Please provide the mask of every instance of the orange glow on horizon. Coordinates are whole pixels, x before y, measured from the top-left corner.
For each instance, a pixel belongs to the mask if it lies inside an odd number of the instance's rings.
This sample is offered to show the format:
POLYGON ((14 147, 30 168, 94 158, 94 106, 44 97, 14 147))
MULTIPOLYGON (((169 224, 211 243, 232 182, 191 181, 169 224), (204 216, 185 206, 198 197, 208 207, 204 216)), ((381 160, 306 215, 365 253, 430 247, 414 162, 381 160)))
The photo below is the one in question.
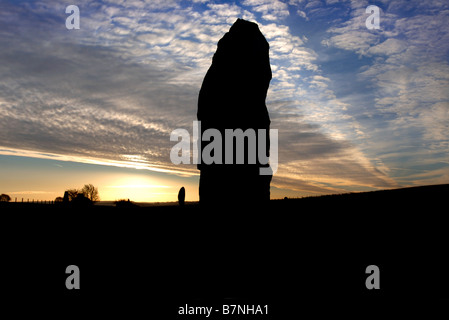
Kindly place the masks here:
POLYGON ((160 202, 175 201, 177 200, 178 188, 163 180, 147 177, 133 175, 131 176, 124 176, 111 181, 107 181, 107 185, 102 186, 101 197, 108 200, 130 199, 131 201, 140 202, 160 202))

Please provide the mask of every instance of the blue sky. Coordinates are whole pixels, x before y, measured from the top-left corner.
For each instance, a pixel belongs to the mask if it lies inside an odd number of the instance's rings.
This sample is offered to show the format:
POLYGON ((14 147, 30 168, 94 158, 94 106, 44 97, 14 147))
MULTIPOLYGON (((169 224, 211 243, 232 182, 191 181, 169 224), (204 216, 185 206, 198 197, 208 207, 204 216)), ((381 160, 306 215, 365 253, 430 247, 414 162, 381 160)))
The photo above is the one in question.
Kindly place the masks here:
POLYGON ((257 22, 270 45, 270 58, 273 76, 267 98, 267 105, 272 121, 271 127, 279 130, 279 167, 272 183, 274 197, 311 195, 445 183, 449 182, 449 4, 445 1, 368 1, 301 0, 189 1, 83 1, 64 3, 57 1, 3 1, 0 5, 0 120, 0 192, 23 196, 25 190, 49 199, 73 185, 71 172, 89 172, 85 182, 98 185, 101 193, 115 184, 102 173, 106 167, 110 177, 123 172, 142 177, 143 183, 122 182, 131 191, 142 187, 147 193, 166 194, 163 199, 176 199, 176 191, 153 192, 147 188, 163 185, 147 181, 165 181, 167 189, 188 185, 187 199, 197 200, 198 172, 194 165, 173 165, 170 161, 170 132, 177 128, 191 130, 196 114, 198 92, 219 40, 238 17, 257 22), (56 164, 69 170, 62 175, 39 182, 22 180, 22 184, 11 182, 20 170, 40 172, 42 161, 56 164), (65 9, 71 3, 80 8, 80 30, 67 30, 65 9), (368 30, 365 25, 367 5, 377 5, 380 9, 380 29, 368 30), (17 159, 22 169, 13 166, 10 159, 17 159))

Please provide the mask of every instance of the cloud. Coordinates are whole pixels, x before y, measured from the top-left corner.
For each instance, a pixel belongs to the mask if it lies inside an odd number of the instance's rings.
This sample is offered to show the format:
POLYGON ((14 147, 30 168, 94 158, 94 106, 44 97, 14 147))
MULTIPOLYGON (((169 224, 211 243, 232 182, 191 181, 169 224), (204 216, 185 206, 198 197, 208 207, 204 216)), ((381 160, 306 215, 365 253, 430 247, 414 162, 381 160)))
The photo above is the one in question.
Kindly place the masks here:
POLYGON ((18 191, 8 192, 8 194, 15 195, 24 195, 22 194, 29 195, 48 194, 53 194, 53 192, 46 191, 34 190, 30 190, 28 191, 18 191))
POLYGON ((406 50, 407 45, 406 41, 401 40, 392 38, 390 38, 375 46, 369 48, 367 52, 367 54, 371 55, 375 55, 380 54, 389 56, 400 53, 406 50))
POLYGON ((302 17, 303 18, 307 21, 310 19, 308 18, 306 13, 305 12, 298 9, 297 12, 298 16, 302 17))
MULTIPOLYGON (((280 167, 272 184, 279 187, 286 186, 300 192, 339 192, 350 186, 354 188, 383 188, 397 185, 387 174, 389 168, 377 157, 369 157, 350 139, 364 137, 367 129, 348 109, 352 106, 334 93, 335 81, 320 68, 320 55, 307 40, 306 36, 287 24, 290 4, 304 18, 318 17, 320 8, 332 11, 333 2, 323 2, 246 0, 242 4, 162 1, 110 1, 101 2, 80 1, 81 30, 65 29, 65 6, 57 1, 39 1, 18 6, 6 4, 0 14, 0 58, 2 62, 0 66, 0 136, 3 154, 13 153, 41 157, 45 153, 62 160, 141 168, 186 175, 199 174, 194 166, 173 166, 168 157, 173 144, 169 140, 170 132, 178 127, 190 130, 195 117, 198 92, 219 40, 237 18, 242 17, 257 22, 270 45, 270 54, 273 76, 267 98, 273 128, 280 129, 280 167)), ((409 42, 402 38, 383 38, 364 29, 364 14, 328 29, 326 41, 327 46, 354 51, 363 56, 380 58, 389 65, 410 54, 409 42)), ((392 97, 384 92, 388 86, 381 87, 386 77, 391 80, 390 92, 401 92, 409 75, 407 68, 395 73, 383 68, 380 62, 361 70, 359 76, 368 80, 379 87, 377 108, 390 107, 392 97)), ((445 117, 445 103, 436 99, 427 112, 419 108, 414 114, 426 123, 432 122, 434 113, 445 117)), ((421 83, 435 88, 438 93, 446 81, 444 70, 439 81, 425 75, 436 71, 438 65, 421 68, 421 83)), ((446 127, 444 121, 425 134, 439 137, 445 134, 446 127)), ((397 20, 397 28, 409 32, 405 21, 397 20)), ((355 10, 363 10, 360 5, 353 4, 355 10)), ((390 36, 395 30, 386 28, 390 36)), ((412 99, 404 99, 403 104, 409 103, 412 99)))
POLYGON ((244 6, 252 7, 251 10, 262 14, 261 19, 268 21, 277 21, 285 18, 289 16, 288 5, 282 1, 276 0, 246 0, 242 2, 243 7, 244 6))
MULTIPOLYGON (((448 118, 449 94, 447 89, 449 85, 447 56, 449 52, 449 28, 446 22, 449 17, 448 5, 438 1, 422 2, 395 1, 385 3, 388 7, 381 12, 381 31, 370 31, 363 27, 361 9, 352 8, 350 19, 326 30, 330 36, 322 41, 324 45, 357 53, 368 62, 358 70, 357 79, 369 83, 371 90, 365 93, 364 103, 372 106, 357 115, 366 131, 370 132, 370 141, 365 143, 368 156, 379 152, 384 153, 380 157, 386 165, 392 168, 404 168, 418 162, 432 166, 449 158, 448 147, 449 135, 445 124, 448 118), (413 151, 408 154, 403 152, 394 157, 386 157, 405 144, 413 151), (385 139, 389 140, 388 144, 384 143, 385 139)), ((389 174, 402 183, 418 183, 409 176, 405 177, 400 174, 402 169, 393 169, 389 174)), ((422 183, 431 181, 435 171, 431 170, 428 174, 417 175, 413 177, 422 179, 422 183)), ((433 181, 443 181, 439 177, 433 181)))

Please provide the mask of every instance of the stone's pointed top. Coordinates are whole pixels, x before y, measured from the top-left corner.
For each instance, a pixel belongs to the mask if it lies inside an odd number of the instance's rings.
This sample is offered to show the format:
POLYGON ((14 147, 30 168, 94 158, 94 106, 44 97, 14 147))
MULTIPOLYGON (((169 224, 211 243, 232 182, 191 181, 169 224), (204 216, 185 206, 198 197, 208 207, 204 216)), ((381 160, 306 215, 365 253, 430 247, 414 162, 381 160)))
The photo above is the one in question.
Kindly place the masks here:
POLYGON ((259 29, 257 24, 253 22, 248 21, 243 19, 238 18, 231 27, 230 31, 235 31, 238 29, 250 29, 257 30, 259 29))
POLYGON ((263 77, 267 77, 271 80, 271 68, 269 71, 269 62, 268 58, 269 52, 269 45, 256 23, 251 22, 241 19, 237 19, 228 32, 219 40, 216 53, 213 58, 213 67, 222 67, 234 74, 241 73, 246 73, 253 74, 254 78, 259 78, 254 74, 260 72, 264 73, 263 77), (254 70, 249 71, 250 67, 254 70))
POLYGON ((216 51, 212 60, 212 64, 205 77, 200 91, 197 116, 204 125, 216 128, 265 128, 270 122, 265 102, 268 87, 272 76, 269 58, 269 44, 259 29, 257 24, 241 19, 237 19, 228 32, 219 40, 216 51))
POLYGON ((229 31, 229 33, 233 35, 234 36, 245 38, 262 38, 266 43, 266 40, 261 33, 257 24, 243 19, 238 18, 231 27, 229 31))

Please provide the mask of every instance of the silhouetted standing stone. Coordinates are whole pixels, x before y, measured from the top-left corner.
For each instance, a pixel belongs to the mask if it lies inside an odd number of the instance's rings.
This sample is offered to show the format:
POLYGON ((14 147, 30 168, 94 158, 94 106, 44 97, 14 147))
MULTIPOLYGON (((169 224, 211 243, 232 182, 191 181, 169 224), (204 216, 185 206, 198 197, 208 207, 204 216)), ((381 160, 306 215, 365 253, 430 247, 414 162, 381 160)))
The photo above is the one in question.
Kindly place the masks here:
POLYGON ((185 188, 183 187, 181 187, 178 194, 178 201, 180 206, 184 206, 185 200, 185 188))
MULTIPOLYGON (((225 129, 254 129, 257 134, 258 129, 266 129, 266 156, 269 151, 269 133, 270 120, 265 101, 267 92, 272 75, 269 60, 269 45, 256 24, 239 18, 219 42, 212 63, 203 81, 199 96, 197 117, 201 124, 201 133, 210 128, 218 129, 221 133, 223 147, 222 152, 223 164, 208 164, 200 163, 197 168, 201 171, 200 178, 199 194, 201 204, 211 205, 234 204, 248 204, 253 205, 262 203, 270 199, 270 184, 272 175, 259 175, 259 169, 269 165, 261 163, 257 159, 256 164, 248 164, 247 141, 245 145, 245 164, 225 164, 225 129)), ((201 151, 209 142, 201 141, 201 151)), ((236 148, 234 143, 234 158, 236 148)))
POLYGON ((69 201, 69 198, 68 191, 65 191, 64 194, 63 199, 63 203, 64 205, 68 205, 69 201))

